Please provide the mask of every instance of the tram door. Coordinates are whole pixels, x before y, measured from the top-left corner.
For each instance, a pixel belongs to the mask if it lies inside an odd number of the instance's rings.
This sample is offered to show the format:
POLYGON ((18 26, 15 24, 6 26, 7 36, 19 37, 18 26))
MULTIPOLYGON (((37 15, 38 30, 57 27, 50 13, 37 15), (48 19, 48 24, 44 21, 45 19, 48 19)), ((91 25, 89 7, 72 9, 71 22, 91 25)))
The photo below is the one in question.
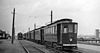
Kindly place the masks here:
POLYGON ((40 30, 41 32, 40 31, 41 35, 41 43, 43 43, 44 37, 44 30, 43 29, 40 30))
POLYGON ((61 24, 57 24, 57 42, 60 43, 61 43, 61 35, 60 37, 61 33, 61 24))
POLYGON ((68 39, 69 41, 68 30, 68 24, 64 23, 60 26, 62 26, 62 43, 64 44, 68 44, 69 43, 68 39))

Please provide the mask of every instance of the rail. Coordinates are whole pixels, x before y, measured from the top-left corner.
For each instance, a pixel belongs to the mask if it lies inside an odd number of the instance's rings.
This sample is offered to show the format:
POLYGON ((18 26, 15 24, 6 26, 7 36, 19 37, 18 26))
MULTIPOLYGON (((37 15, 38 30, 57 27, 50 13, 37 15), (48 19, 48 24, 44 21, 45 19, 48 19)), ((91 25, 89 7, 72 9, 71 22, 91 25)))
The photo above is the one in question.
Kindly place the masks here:
POLYGON ((19 42, 26 53, 29 53, 28 49, 25 48, 20 41, 19 42))
POLYGON ((48 50, 53 52, 56 53, 82 53, 82 51, 78 50, 79 49, 73 50, 64 50, 53 48, 47 48, 48 50))
MULTIPOLYGON (((30 48, 27 48, 23 45, 24 44, 19 41, 21 45, 25 51, 26 53, 34 53, 34 51, 32 52, 29 50, 28 49, 30 48)), ((41 53, 46 53, 44 51, 40 50, 40 49, 33 46, 33 45, 28 46, 30 47, 31 46, 32 48, 41 53)))
POLYGON ((33 46, 31 46, 42 53, 46 53, 40 49, 33 46))

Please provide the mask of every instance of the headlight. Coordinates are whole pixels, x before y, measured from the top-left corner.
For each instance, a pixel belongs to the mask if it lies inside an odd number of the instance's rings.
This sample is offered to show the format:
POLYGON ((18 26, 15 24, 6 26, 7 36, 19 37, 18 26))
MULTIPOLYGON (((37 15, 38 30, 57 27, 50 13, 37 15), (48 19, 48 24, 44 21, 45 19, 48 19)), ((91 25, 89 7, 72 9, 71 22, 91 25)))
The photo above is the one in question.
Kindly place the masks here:
POLYGON ((71 38, 68 40, 72 41, 72 38, 71 38))

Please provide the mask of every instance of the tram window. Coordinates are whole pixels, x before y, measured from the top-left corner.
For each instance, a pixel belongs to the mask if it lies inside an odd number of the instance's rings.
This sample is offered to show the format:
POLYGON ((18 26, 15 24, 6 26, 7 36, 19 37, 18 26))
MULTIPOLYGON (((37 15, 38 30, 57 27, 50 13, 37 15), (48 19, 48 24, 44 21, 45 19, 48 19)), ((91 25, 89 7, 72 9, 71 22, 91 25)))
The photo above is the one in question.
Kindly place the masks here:
POLYGON ((49 30, 49 34, 51 34, 51 29, 50 26, 48 32, 49 30))
POLYGON ((48 32, 48 28, 46 28, 46 35, 48 32))
POLYGON ((51 26, 49 29, 50 33, 49 34, 53 33, 51 31, 51 26))
POLYGON ((50 28, 47 29, 47 34, 51 33, 50 32, 50 28))
POLYGON ((52 26, 51 28, 51 35, 52 33, 52 26))
POLYGON ((44 29, 44 34, 46 34, 46 29, 44 29))
POLYGON ((68 33, 68 26, 66 24, 63 28, 63 33, 68 33))
POLYGON ((77 33, 77 24, 75 24, 74 27, 74 33, 77 33))
POLYGON ((54 33, 54 27, 53 25, 52 29, 53 35, 54 33))
POLYGON ((58 27, 54 26, 54 34, 57 34, 57 28, 58 27))
POLYGON ((69 24, 68 27, 69 28, 68 32, 73 32, 73 24, 69 24))
POLYGON ((63 34, 64 33, 68 33, 68 28, 64 28, 63 34))
POLYGON ((49 34, 51 34, 51 26, 49 29, 49 34))

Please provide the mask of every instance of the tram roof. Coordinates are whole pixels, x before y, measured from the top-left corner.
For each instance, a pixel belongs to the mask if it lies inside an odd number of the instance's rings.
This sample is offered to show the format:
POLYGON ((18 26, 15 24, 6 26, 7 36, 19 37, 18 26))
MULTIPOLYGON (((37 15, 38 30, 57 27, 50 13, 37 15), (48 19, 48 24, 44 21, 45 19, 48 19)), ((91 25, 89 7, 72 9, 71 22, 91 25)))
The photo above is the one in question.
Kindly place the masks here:
POLYGON ((35 29, 35 30, 46 27, 47 26, 57 23, 63 21, 68 21, 72 22, 72 19, 67 19, 69 18, 65 19, 61 19, 49 24, 45 26, 40 27, 40 28, 35 29))
POLYGON ((61 19, 54 22, 55 23, 63 21, 72 21, 72 19, 61 19))
POLYGON ((65 18, 67 19, 61 19, 49 24, 47 26, 57 23, 63 21, 67 21, 72 22, 72 19, 71 19, 65 18))

